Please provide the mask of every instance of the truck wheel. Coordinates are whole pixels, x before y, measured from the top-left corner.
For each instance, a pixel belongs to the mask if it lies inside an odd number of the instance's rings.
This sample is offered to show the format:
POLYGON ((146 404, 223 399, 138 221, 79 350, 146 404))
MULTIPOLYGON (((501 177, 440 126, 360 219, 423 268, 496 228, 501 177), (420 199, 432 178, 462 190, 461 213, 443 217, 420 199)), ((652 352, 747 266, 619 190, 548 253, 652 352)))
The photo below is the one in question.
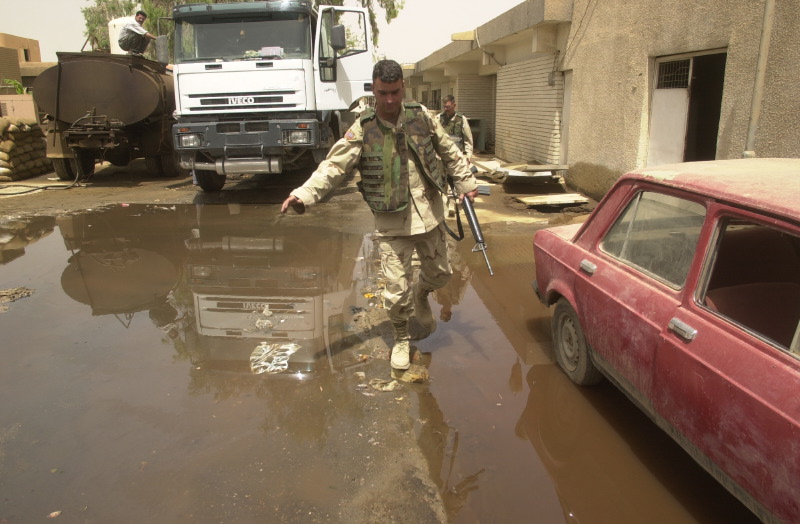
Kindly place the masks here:
POLYGON ((198 184, 205 192, 213 192, 220 191, 224 186, 226 179, 226 175, 220 175, 214 171, 200 170, 195 170, 195 176, 198 184))
POLYGON ((93 150, 83 149, 75 150, 75 157, 71 161, 71 166, 74 173, 79 179, 83 179, 87 178, 93 174, 95 169, 95 154, 93 150))
POLYGON ((179 156, 172 153, 165 153, 160 156, 161 170, 162 176, 172 178, 177 177, 186 178, 189 174, 189 170, 180 168, 178 164, 179 160, 179 156))
POLYGON ((552 319, 552 338, 558 364, 575 384, 587 386, 599 383, 603 377, 601 373, 595 366, 591 359, 591 350, 586 341, 576 313, 572 307, 566 299, 561 298, 556 304, 552 319))
POLYGON ((71 164, 70 159, 64 158, 53 158, 52 161, 55 172, 60 180, 65 181, 74 181, 76 177, 71 164))
POLYGON ((152 176, 164 176, 162 168, 161 160, 160 156, 145 156, 145 163, 148 174, 152 176))

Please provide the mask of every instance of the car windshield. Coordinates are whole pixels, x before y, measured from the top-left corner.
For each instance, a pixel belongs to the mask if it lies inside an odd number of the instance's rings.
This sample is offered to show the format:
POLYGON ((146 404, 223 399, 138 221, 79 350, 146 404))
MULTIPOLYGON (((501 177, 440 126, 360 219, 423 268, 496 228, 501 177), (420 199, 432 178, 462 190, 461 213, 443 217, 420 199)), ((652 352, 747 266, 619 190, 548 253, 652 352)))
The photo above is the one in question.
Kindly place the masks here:
POLYGON ((309 59, 311 51, 311 35, 309 17, 303 14, 293 13, 271 13, 266 16, 241 18, 191 19, 179 21, 176 28, 176 63, 206 60, 225 60, 287 59, 292 58, 309 59))

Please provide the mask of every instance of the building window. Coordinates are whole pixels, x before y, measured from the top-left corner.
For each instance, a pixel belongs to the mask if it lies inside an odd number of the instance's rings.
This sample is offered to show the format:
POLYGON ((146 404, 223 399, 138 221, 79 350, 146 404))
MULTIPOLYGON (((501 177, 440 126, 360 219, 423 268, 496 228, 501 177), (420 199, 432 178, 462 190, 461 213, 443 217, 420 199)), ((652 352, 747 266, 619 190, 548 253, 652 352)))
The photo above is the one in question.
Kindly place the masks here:
POLYGON ((672 61, 659 63, 657 89, 683 88, 689 88, 690 59, 672 61))

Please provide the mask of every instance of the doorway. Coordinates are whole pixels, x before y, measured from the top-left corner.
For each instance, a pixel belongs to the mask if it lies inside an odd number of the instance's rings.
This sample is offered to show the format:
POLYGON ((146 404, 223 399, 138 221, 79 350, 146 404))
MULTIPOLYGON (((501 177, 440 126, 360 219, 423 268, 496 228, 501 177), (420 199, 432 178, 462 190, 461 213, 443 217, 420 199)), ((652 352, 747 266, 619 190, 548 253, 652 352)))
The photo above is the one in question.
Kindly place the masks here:
POLYGON ((653 165, 690 161, 715 160, 727 53, 718 51, 688 56, 660 58, 656 60, 656 76, 651 105, 649 144, 647 165, 653 165))

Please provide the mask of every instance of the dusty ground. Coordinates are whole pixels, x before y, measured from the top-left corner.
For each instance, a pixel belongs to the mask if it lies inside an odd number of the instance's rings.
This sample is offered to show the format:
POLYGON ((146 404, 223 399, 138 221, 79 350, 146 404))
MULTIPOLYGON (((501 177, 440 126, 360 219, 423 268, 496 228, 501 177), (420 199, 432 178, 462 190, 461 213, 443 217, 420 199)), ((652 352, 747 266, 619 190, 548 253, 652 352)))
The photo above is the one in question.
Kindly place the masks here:
MULTIPOLYGON (((403 376, 389 376, 387 363, 392 340, 391 328, 383 309, 373 308, 357 314, 355 340, 349 349, 354 359, 364 359, 363 374, 349 377, 359 392, 374 401, 365 405, 363 428, 372 428, 377 443, 367 456, 362 449, 349 449, 355 455, 345 462, 361 464, 348 473, 353 485, 342 495, 337 515, 282 512, 281 522, 303 521, 376 522, 447 522, 447 493, 443 494, 431 479, 424 455, 417 446, 419 428, 415 427, 412 396, 425 391, 425 368, 417 357, 411 370, 403 376), (395 387, 392 378, 399 378, 400 389, 383 391, 395 387)), ((23 223, 25 217, 68 214, 109 205, 141 203, 167 205, 200 203, 279 204, 289 191, 307 179, 308 171, 290 173, 276 177, 242 177, 229 180, 222 193, 206 194, 193 185, 190 178, 178 179, 154 178, 146 172, 143 162, 134 162, 130 169, 102 165, 89 181, 73 185, 58 180, 53 173, 26 180, 0 184, 0 224, 7 228, 16 222, 23 223)), ((564 188, 557 183, 513 186, 498 184, 482 177, 479 182, 489 189, 490 194, 479 196, 476 210, 486 232, 495 230, 520 236, 520 241, 529 242, 533 231, 546 226, 584 217, 590 207, 539 209, 531 209, 517 200, 516 196, 552 192, 563 192, 564 188)), ((357 201, 361 199, 352 181, 332 193, 329 202, 357 201)), ((335 212, 336 206, 320 206, 315 213, 335 212)), ((343 434, 342 439, 355 437, 343 434)))

